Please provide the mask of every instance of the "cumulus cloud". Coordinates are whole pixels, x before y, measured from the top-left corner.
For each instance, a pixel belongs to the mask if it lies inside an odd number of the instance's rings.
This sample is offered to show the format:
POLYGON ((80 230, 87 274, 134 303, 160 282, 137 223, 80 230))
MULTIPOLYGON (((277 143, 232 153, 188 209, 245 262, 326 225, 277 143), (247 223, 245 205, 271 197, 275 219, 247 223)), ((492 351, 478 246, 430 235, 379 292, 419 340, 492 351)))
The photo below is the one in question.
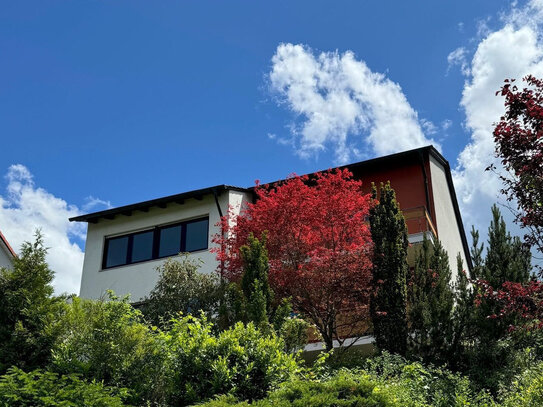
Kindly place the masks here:
POLYGON ((77 206, 69 205, 63 200, 36 186, 31 173, 25 166, 19 164, 10 166, 5 177, 7 184, 5 192, 0 198, 0 228, 16 252, 24 241, 33 241, 35 230, 39 228, 43 234, 45 246, 49 248, 47 259, 50 266, 56 273, 54 283, 56 293, 78 293, 79 289, 83 260, 83 252, 74 241, 84 241, 86 232, 85 226, 79 223, 70 223, 67 218, 81 214, 77 206))
POLYGON ((447 59, 448 63, 448 67, 447 72, 454 66, 459 66, 462 74, 466 75, 470 74, 469 64, 467 60, 468 50, 464 47, 460 47, 449 53, 447 59))
POLYGON ((317 55, 313 50, 306 46, 287 43, 279 45, 272 59, 272 66, 269 76, 270 88, 277 96, 278 103, 286 105, 298 117, 291 127, 291 142, 300 156, 308 157, 330 148, 334 151, 338 163, 345 163, 368 149, 379 156, 431 144, 439 146, 435 141, 425 136, 416 112, 409 104, 400 86, 389 79, 383 74, 371 71, 364 61, 357 60, 352 52, 348 51, 342 54, 335 52, 323 52, 317 55))
MULTIPOLYGON (((501 28, 489 32, 478 43, 473 55, 462 94, 461 106, 465 112, 465 126, 471 134, 470 141, 458 157, 457 166, 453 174, 460 204, 463 210, 464 221, 468 225, 475 224, 479 229, 486 230, 490 219, 490 206, 495 202, 503 202, 503 197, 499 196, 498 192, 502 185, 496 175, 484 170, 491 162, 501 169, 499 161, 494 158, 493 123, 499 120, 504 111, 504 99, 494 95, 506 78, 521 78, 529 74, 543 77, 543 45, 541 41, 543 14, 543 0, 529 2, 524 8, 512 10, 506 17, 502 16, 501 28)), ((504 210, 508 220, 512 219, 511 214, 504 210)), ((515 232, 520 233, 517 228, 515 232)))

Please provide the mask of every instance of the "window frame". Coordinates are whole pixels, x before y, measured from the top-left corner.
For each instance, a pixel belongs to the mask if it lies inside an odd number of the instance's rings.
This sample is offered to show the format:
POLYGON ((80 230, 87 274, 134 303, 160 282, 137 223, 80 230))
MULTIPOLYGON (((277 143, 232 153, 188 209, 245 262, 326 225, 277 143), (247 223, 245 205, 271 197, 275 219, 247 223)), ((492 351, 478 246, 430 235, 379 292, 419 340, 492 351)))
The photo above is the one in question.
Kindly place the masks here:
POLYGON ((180 247, 180 252, 186 252, 187 225, 195 222, 207 221, 206 247, 190 251, 189 253, 201 251, 209 249, 209 215, 200 217, 184 221, 159 225, 134 232, 104 237, 104 243, 102 257, 102 266, 101 271, 156 260, 158 260, 177 255, 179 253, 159 256, 160 244, 160 234, 161 230, 177 226, 181 226, 180 247), (153 231, 152 248, 152 254, 150 259, 132 261, 133 249, 133 238, 137 235, 150 232, 153 231), (109 249, 109 241, 116 239, 123 238, 128 237, 125 263, 112 266, 107 266, 107 260, 109 249))

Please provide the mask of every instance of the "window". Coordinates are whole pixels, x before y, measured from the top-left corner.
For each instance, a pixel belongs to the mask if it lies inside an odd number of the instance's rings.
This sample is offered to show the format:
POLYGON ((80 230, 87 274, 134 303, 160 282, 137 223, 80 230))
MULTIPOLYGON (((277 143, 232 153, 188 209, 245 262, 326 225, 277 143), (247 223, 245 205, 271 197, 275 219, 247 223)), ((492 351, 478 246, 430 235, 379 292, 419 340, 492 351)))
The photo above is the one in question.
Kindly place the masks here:
POLYGON ((155 259, 176 255, 181 252, 191 252, 201 250, 206 250, 208 247, 208 234, 209 222, 208 217, 166 226, 156 227, 153 229, 111 238, 106 238, 102 267, 103 269, 155 259))

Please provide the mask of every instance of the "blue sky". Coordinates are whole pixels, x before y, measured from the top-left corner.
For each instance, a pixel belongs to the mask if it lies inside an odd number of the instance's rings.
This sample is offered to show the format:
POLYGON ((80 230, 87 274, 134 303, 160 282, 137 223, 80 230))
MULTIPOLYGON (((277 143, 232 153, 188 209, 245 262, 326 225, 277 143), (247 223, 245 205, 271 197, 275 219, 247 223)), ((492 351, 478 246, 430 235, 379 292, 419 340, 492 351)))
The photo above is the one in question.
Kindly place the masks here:
POLYGON ((541 35, 542 1, 516 2, 494 0, 390 2, 351 1, 199 2, 150 1, 84 2, 44 1, 1 3, 0 14, 0 175, 0 228, 17 249, 40 226, 51 249, 49 260, 58 273, 55 283, 58 291, 78 291, 85 226, 66 223, 66 217, 221 183, 250 187, 256 178, 267 182, 290 174, 310 172, 434 142, 455 169, 455 180, 466 224, 487 229, 489 208, 497 198, 499 183, 481 170, 492 161, 490 129, 504 105, 494 95, 503 78, 543 72, 541 35))

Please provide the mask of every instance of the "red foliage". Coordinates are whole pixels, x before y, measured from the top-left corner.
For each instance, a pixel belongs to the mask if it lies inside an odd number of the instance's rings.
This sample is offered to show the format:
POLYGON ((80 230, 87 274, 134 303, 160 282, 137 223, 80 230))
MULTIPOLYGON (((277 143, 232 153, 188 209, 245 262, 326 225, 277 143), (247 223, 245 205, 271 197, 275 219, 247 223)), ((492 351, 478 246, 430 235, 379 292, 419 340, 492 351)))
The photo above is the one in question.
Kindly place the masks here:
POLYGON ((341 325, 352 325, 357 313, 366 313, 370 290, 372 245, 367 219, 371 202, 369 194, 362 194, 361 182, 352 179, 352 174, 347 170, 336 170, 320 173, 310 179, 306 176, 294 176, 277 185, 256 186, 257 203, 248 205, 236 219, 225 217, 221 220, 222 234, 215 236, 214 242, 218 244, 217 257, 223 268, 224 276, 231 281, 237 281, 241 277, 242 267, 239 250, 245 243, 250 232, 259 237, 267 231, 267 245, 270 267, 269 281, 276 294, 282 297, 291 297, 294 308, 312 319, 323 336, 332 334, 337 340, 339 331, 345 330, 341 325), (338 323, 337 312, 349 311, 349 322, 338 323))
POLYGON ((496 145, 496 153, 511 176, 501 176, 505 186, 502 192, 506 194, 509 200, 516 200, 519 210, 516 218, 517 222, 527 229, 526 242, 537 247, 543 255, 543 81, 530 75, 522 79, 529 87, 520 90, 513 83, 514 79, 505 81, 505 85, 496 93, 505 97, 506 112, 494 129, 494 138, 496 145))
MULTIPOLYGON (((511 326, 511 329, 516 329, 520 327, 528 329, 541 329, 543 326, 543 282, 539 281, 531 281, 525 284, 512 282, 505 282, 500 289, 496 290, 484 280, 479 280, 475 282, 480 289, 480 293, 479 297, 485 297, 493 300, 500 305, 500 309, 499 314, 489 315, 489 318, 500 318, 513 315, 519 318, 519 326, 511 326)), ((480 304, 480 298, 477 298, 476 304, 480 304)))

